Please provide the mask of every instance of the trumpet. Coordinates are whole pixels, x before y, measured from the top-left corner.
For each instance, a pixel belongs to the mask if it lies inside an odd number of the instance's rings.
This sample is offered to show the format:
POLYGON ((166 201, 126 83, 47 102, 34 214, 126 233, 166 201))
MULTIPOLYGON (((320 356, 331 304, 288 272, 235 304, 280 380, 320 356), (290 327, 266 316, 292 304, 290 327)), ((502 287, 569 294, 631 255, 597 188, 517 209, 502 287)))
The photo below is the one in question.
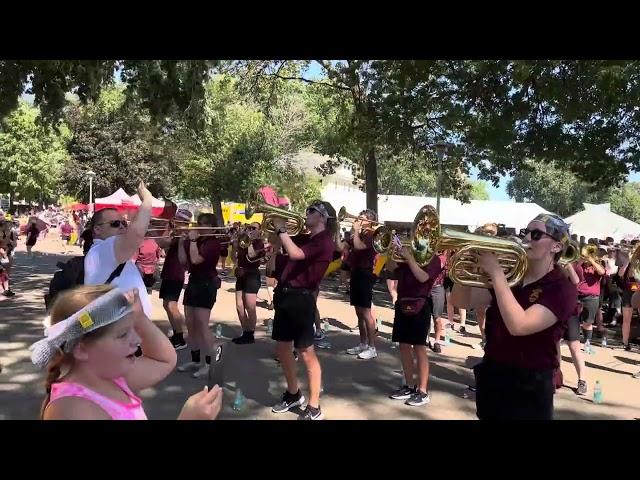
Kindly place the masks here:
MULTIPOLYGON (((401 248, 404 247, 412 248, 412 244, 410 239, 403 239, 398 235, 397 235, 395 230, 391 229, 384 224, 375 230, 373 238, 373 248, 378 254, 385 255, 397 263, 401 263, 406 261, 400 253, 401 248)), ((426 265, 426 263, 421 263, 425 260, 416 258, 418 252, 412 250, 417 262, 422 266, 426 265)))
POLYGON ((256 213, 264 213, 263 220, 261 227, 263 233, 275 233, 276 229, 272 219, 277 218, 281 218, 286 220, 286 225, 287 233, 291 236, 295 236, 301 233, 305 230, 305 226, 306 218, 299 214, 282 208, 275 207, 264 202, 259 201, 257 194, 255 194, 247 200, 245 208, 245 216, 248 220, 256 213))
POLYGON ((371 220, 364 217, 359 216, 348 213, 345 206, 340 208, 337 218, 338 222, 353 223, 358 220, 365 224, 369 224, 367 226, 363 226, 360 233, 363 233, 375 230, 383 225, 383 223, 371 220), (375 229, 374 226, 378 226, 375 229))
POLYGON ((526 272, 528 264, 527 254, 521 243, 507 239, 467 233, 441 227, 438 215, 434 207, 426 205, 420 209, 415 218, 412 226, 409 243, 411 249, 417 262, 422 266, 427 265, 438 251, 450 250, 455 252, 449 260, 449 277, 453 282, 466 286, 480 288, 491 288, 491 279, 477 267, 477 252, 491 252, 497 254, 499 263, 505 273, 509 286, 513 286, 520 282, 526 272))
POLYGON ((598 255, 599 249, 598 245, 588 244, 583 246, 580 250, 580 255, 581 259, 589 261, 593 259, 594 261, 598 259, 598 255))
POLYGON ((570 240, 566 246, 562 255, 558 261, 558 265, 565 266, 572 263, 578 261, 581 257, 581 249, 579 243, 574 240, 570 240))

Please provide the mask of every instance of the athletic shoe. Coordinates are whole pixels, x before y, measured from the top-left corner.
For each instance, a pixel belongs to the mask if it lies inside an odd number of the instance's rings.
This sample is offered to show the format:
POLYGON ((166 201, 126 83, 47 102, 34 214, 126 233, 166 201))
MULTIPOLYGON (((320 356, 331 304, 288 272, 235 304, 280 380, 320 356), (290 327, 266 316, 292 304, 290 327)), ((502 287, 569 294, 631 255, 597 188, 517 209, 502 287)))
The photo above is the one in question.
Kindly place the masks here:
POLYGON ((636 379, 640 379, 640 371, 636 372, 636 373, 632 375, 632 378, 636 379))
POLYGON ((418 390, 405 402, 406 405, 415 406, 420 406, 424 405, 429 404, 431 400, 429 394, 418 390))
POLYGON ((315 408, 308 405, 301 416, 300 414, 299 420, 322 420, 324 417, 322 413, 320 408, 315 408))
POLYGON ((175 350, 181 350, 187 347, 187 343, 184 339, 184 338, 179 339, 174 335, 170 337, 170 341, 175 350))
POLYGON ((12 297, 16 295, 12 290, 5 290, 7 291, 3 292, 3 295, 7 297, 12 297))
POLYGON ((282 413, 286 412, 295 407, 304 404, 305 399, 300 390, 295 394, 290 394, 287 390, 283 395, 281 401, 272 407, 272 413, 282 413))
POLYGON ((242 344, 253 344, 255 343, 255 339, 253 335, 252 336, 248 336, 242 335, 242 336, 232 339, 233 343, 241 345, 242 344))
POLYGON ((415 388, 411 388, 406 385, 404 385, 393 392, 388 397, 395 400, 406 400, 410 398, 415 392, 415 388))
MULTIPOLYGON (((459 330, 459 334, 464 335, 467 333, 466 328, 465 326, 460 326, 459 330)), ((453 331, 453 328, 452 329, 453 331)))
POLYGON ((368 349, 368 345, 364 344, 359 344, 358 346, 351 348, 347 349, 346 353, 350 355, 357 355, 364 351, 364 350, 368 349))
POLYGON ((325 339, 326 336, 323 330, 321 328, 314 333, 314 341, 320 341, 324 339, 325 339))
POLYGON ((435 342, 432 348, 432 350, 436 353, 441 353, 442 351, 441 345, 437 342, 435 342))
POLYGON ((325 340, 316 340, 314 343, 315 346, 320 349, 329 349, 331 348, 331 344, 328 340, 324 339, 325 340))
POLYGON ((177 371, 182 372, 194 371, 198 369, 200 367, 200 363, 198 362, 189 361, 177 367, 177 371))
POLYGON ((365 350, 364 350, 359 354, 358 354, 357 358, 362 359, 372 359, 377 357, 377 352, 375 347, 370 347, 365 350))
POLYGON ((578 386, 576 391, 577 395, 586 395, 587 393, 587 385, 586 381, 582 380, 579 380, 578 382, 578 386))
POLYGON ((192 378, 198 378, 203 377, 208 375, 210 367, 210 364, 206 364, 201 365, 199 369, 192 373, 192 378))
POLYGON ((624 350, 626 351, 630 351, 632 350, 630 344, 626 343, 628 344, 624 345, 624 350))

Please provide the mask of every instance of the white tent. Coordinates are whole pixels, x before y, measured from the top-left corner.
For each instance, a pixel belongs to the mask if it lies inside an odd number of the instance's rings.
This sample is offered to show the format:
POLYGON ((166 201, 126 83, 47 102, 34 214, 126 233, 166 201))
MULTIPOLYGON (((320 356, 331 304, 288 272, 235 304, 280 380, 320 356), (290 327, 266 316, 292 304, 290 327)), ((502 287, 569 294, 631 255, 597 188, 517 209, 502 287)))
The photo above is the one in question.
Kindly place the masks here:
MULTIPOLYGON (((513 228, 517 231, 527 226, 528 222, 541 213, 548 213, 545 209, 534 203, 521 203, 510 201, 491 201, 473 200, 468 204, 463 204, 458 200, 447 198, 441 198, 441 223, 447 225, 467 226, 471 232, 477 227, 487 223, 493 222, 504 225, 508 228, 513 228)), ((407 222, 413 222, 416 214, 423 205, 429 204, 435 207, 437 202, 436 197, 427 197, 392 195, 378 195, 378 212, 380 221, 407 222)), ((327 189, 322 192, 322 199, 330 202, 337 211, 342 206, 346 206, 348 213, 357 214, 366 208, 366 196, 364 192, 356 191, 340 191, 327 189)))
POLYGON ((636 223, 610 211, 610 203, 596 205, 584 203, 584 210, 564 219, 571 227, 571 233, 579 236, 584 235, 586 239, 593 238, 603 239, 607 237, 611 237, 617 242, 625 238, 640 236, 640 224, 636 223))
MULTIPOLYGON (((164 208, 165 204, 165 200, 160 200, 154 197, 152 197, 152 208, 164 208)), ((140 206, 142 202, 141 201, 138 194, 134 194, 136 195, 131 196, 129 200, 132 204, 136 206, 140 206)))
POLYGON ((123 204, 121 203, 130 201, 130 197, 121 187, 119 189, 110 195, 106 197, 100 198, 96 198, 93 202, 97 205, 114 205, 118 206, 123 204))

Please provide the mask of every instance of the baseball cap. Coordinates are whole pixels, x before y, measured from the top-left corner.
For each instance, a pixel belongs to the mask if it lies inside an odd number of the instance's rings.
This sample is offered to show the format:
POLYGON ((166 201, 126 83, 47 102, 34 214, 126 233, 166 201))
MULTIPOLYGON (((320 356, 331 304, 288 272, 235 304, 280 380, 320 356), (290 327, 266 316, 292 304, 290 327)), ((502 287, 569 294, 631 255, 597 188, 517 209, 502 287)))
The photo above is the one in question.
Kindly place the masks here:
POLYGON ((540 214, 531 221, 539 221, 545 224, 546 232, 550 235, 557 241, 564 243, 568 242, 569 238, 569 226, 562 218, 555 214, 550 213, 548 214, 540 214))

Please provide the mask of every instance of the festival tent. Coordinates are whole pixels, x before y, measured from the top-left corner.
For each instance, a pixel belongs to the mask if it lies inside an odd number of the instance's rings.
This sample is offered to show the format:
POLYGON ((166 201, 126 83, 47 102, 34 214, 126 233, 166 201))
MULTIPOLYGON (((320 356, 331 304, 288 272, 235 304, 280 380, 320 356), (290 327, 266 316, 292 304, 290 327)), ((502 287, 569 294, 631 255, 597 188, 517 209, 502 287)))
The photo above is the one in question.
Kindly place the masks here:
POLYGON ((110 195, 106 197, 100 198, 96 198, 94 204, 94 211, 96 211, 107 208, 114 208, 120 210, 126 209, 126 205, 130 204, 131 200, 130 196, 121 188, 110 195))
MULTIPOLYGON (((159 217, 162 213, 165 208, 165 200, 161 200, 154 197, 152 199, 152 216, 159 217)), ((129 204, 132 205, 127 207, 128 210, 136 210, 142 203, 137 193, 136 195, 131 196, 129 200, 129 204)))
POLYGON ((615 242, 625 239, 637 238, 640 234, 640 224, 634 222, 626 218, 611 212, 609 203, 596 205, 583 202, 584 210, 564 219, 570 226, 571 233, 580 236, 584 235, 586 239, 593 238, 604 239, 611 236, 615 242))

